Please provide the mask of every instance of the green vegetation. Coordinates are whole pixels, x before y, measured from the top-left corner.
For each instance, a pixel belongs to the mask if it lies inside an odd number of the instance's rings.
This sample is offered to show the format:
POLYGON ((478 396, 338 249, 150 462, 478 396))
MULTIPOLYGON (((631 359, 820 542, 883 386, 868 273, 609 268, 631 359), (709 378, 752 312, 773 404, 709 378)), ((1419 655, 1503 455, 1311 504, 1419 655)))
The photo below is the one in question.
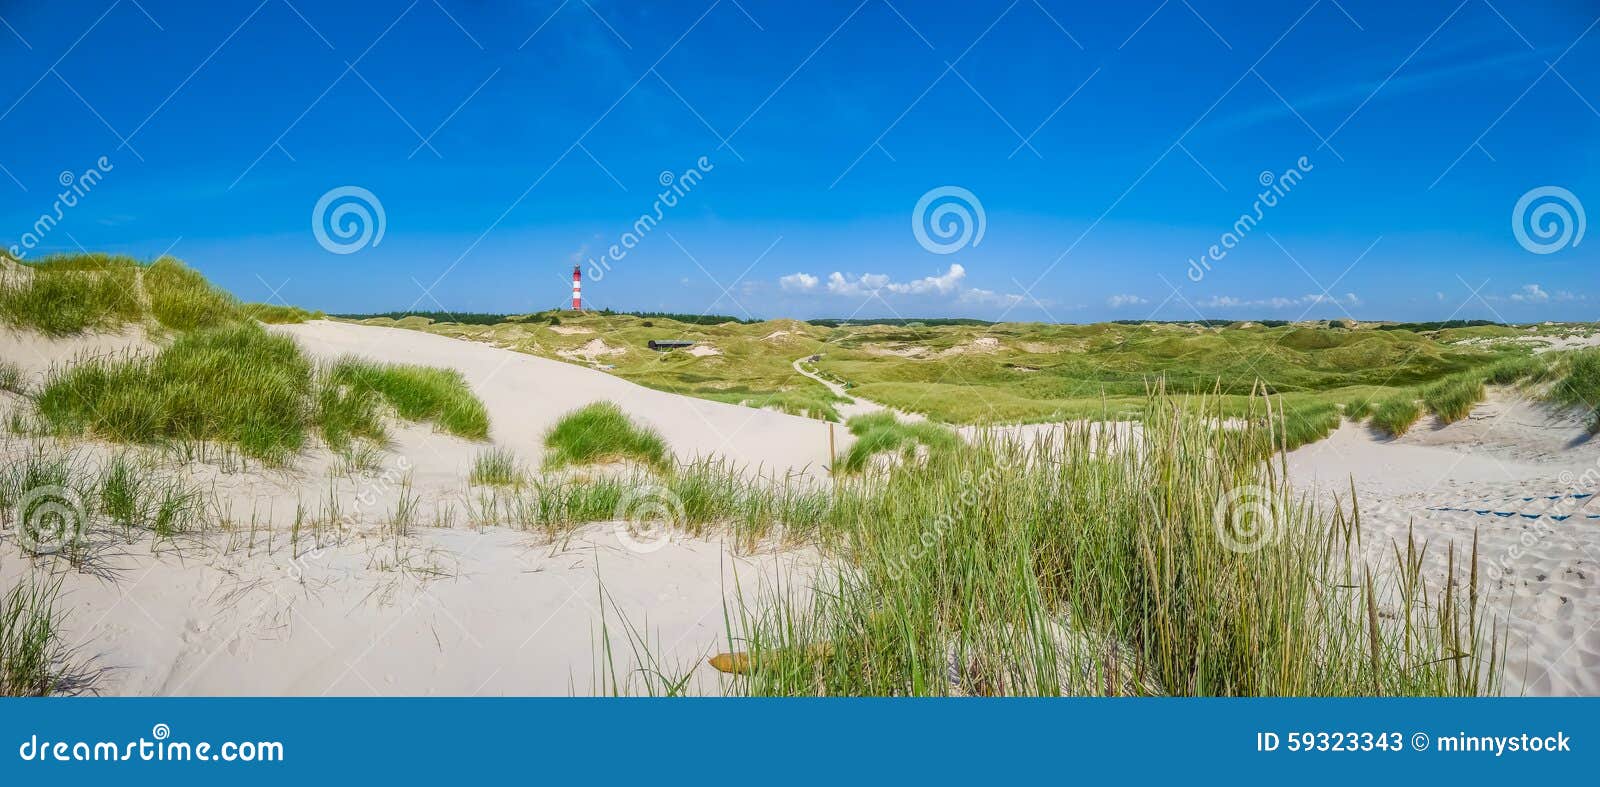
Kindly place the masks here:
POLYGON ((22 369, 17 365, 9 361, 0 360, 0 390, 18 394, 26 393, 25 379, 22 369))
POLYGON ((124 359, 98 358, 52 371, 36 398, 36 409, 47 430, 55 434, 92 434, 122 442, 147 443, 169 440, 212 440, 235 444, 247 455, 280 464, 303 446, 308 429, 319 428, 328 443, 337 448, 352 436, 382 438, 381 405, 386 401, 403 419, 436 421, 449 432, 477 439, 487 434, 487 415, 458 375, 440 370, 342 361, 320 375, 291 338, 269 334, 250 322, 228 326, 185 333, 153 357, 124 359))
POLYGON ((1505 327, 1503 323, 1486 320, 1448 320, 1450 321, 1412 322, 1382 324, 1375 326, 1377 330, 1419 332, 1451 329, 1481 327, 1505 327))
POLYGON ((1364 420, 1370 416, 1373 410, 1373 404, 1370 398, 1359 396, 1344 403, 1342 413, 1344 417, 1358 422, 1364 420))
POLYGON ((500 448, 492 448, 477 454, 469 478, 469 483, 482 486, 513 486, 521 484, 526 476, 514 452, 500 448))
POLYGON ((1403 391, 1395 395, 1377 402, 1373 407, 1371 422, 1374 427, 1394 437, 1400 436, 1410 429, 1422 415, 1422 408, 1417 402, 1413 391, 1403 391))
POLYGON ((996 324, 989 321, 970 318, 853 318, 849 319, 818 319, 806 320, 808 324, 821 327, 834 328, 849 326, 882 326, 915 327, 964 326, 987 326, 996 324))
POLYGON ((667 467, 671 463, 665 440, 652 429, 635 424, 615 403, 597 402, 564 415, 545 436, 546 455, 545 464, 547 468, 621 461, 631 461, 654 467, 667 467))
POLYGON ((325 319, 327 315, 320 311, 310 311, 297 307, 292 306, 261 303, 249 303, 240 307, 244 314, 263 323, 270 324, 296 324, 314 320, 325 319))
POLYGON ((1549 363, 1540 357, 1530 355, 1509 357, 1490 366, 1484 373, 1484 381, 1489 384, 1505 386, 1514 384, 1526 379, 1539 380, 1546 374, 1549 368, 1549 363))
MULTIPOLYGON (((32 329, 54 337, 94 330, 108 330, 140 319, 144 311, 135 291, 139 263, 130 258, 99 254, 47 257, 37 262, 19 265, 6 274, 0 287, 0 322, 32 329)), ((2 260, 0 265, 12 265, 2 260)))
POLYGON ((1600 433, 1600 350, 1591 349, 1571 354, 1566 358, 1557 372, 1558 378, 1550 393, 1550 398, 1558 404, 1579 409, 1584 412, 1589 420, 1589 432, 1600 433))
POLYGON ((902 421, 889 411, 853 417, 848 424, 849 430, 857 439, 848 452, 836 461, 838 468, 846 473, 858 473, 867 468, 873 457, 883 454, 894 454, 906 461, 914 460, 920 452, 925 452, 932 461, 956 448, 958 437, 950 430, 926 421, 918 422, 902 421))
POLYGON ((68 681, 65 666, 68 656, 62 625, 62 615, 56 611, 55 604, 60 592, 60 579, 46 579, 31 573, 0 595, 0 697, 48 696, 64 689, 68 681))
POLYGON ((307 405, 312 391, 312 366, 290 338, 270 335, 255 326, 241 325, 183 335, 153 358, 115 359, 97 358, 51 372, 36 400, 39 414, 51 432, 58 434, 91 433, 113 440, 140 443, 162 440, 218 440, 236 444, 248 455, 280 461, 301 447, 309 417, 307 405))
POLYGON ((1470 413, 1473 406, 1484 399, 1486 393, 1483 374, 1475 372, 1469 372, 1448 377, 1423 389, 1422 397, 1429 411, 1435 414, 1441 423, 1451 423, 1466 418, 1470 413))
MULTIPOLYGON (((741 694, 854 696, 1087 694, 1296 696, 1361 695, 1472 695, 1496 691, 1500 667, 1476 583, 1476 554, 1447 556, 1460 583, 1426 593, 1419 578, 1423 544, 1396 544, 1392 566, 1370 566, 1355 545, 1361 529, 1359 509, 1320 511, 1291 491, 1275 468, 1259 461, 1271 439, 1266 429, 1219 429, 1216 402, 1148 399, 1142 451, 1119 450, 1108 430, 1068 424, 1059 442, 1031 447, 997 442, 958 447, 938 462, 899 463, 882 476, 847 477, 829 491, 745 482, 723 467, 698 462, 659 479, 599 477, 546 480, 506 505, 515 519, 557 530, 579 522, 610 519, 630 489, 656 484, 674 501, 672 524, 692 532, 723 526, 746 544, 777 532, 838 550, 849 562, 806 597, 784 596, 754 607, 738 601, 726 611, 728 639, 742 651, 724 660, 738 673, 730 690, 741 694)), ((671 692, 680 684, 665 676, 645 690, 671 692)), ((613 674, 613 692, 638 690, 613 674)))
POLYGON ((326 373, 328 387, 340 389, 345 396, 353 396, 360 400, 373 400, 373 394, 380 395, 405 420, 437 422, 445 431, 458 436, 479 440, 488 438, 489 419, 487 411, 460 373, 454 370, 398 364, 380 364, 347 357, 336 361, 326 373))
POLYGON ((377 313, 346 313, 329 315, 334 317, 356 321, 375 320, 391 320, 396 321, 410 317, 419 318, 430 322, 449 323, 465 325, 493 325, 508 322, 518 321, 520 316, 494 313, 457 313, 430 311, 396 311, 377 313))
POLYGON ((177 331, 189 331, 237 322, 242 318, 238 302, 233 296, 213 286, 199 273, 170 257, 163 257, 142 272, 142 282, 149 301, 151 314, 162 326, 177 331))

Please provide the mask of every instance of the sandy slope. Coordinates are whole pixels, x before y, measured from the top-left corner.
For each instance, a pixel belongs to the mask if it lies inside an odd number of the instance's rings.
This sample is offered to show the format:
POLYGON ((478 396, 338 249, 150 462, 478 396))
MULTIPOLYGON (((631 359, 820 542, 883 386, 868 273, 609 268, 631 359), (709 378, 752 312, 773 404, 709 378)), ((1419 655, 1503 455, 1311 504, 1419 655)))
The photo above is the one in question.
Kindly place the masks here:
POLYGON ((774 412, 692 398, 646 388, 596 370, 476 343, 414 331, 316 320, 302 325, 277 326, 273 329, 294 337, 312 354, 323 357, 352 354, 375 360, 459 369, 491 412, 493 440, 528 457, 540 456, 543 434, 565 413, 594 401, 612 400, 637 420, 658 429, 681 459, 712 455, 731 457, 765 473, 803 472, 823 477, 828 459, 828 430, 825 422, 774 412))
POLYGON ((156 345, 148 339, 142 328, 133 325, 117 333, 86 334, 64 337, 51 337, 32 331, 0 326, 0 360, 13 364, 31 376, 40 376, 51 367, 94 357, 114 357, 130 354, 141 354, 153 351, 156 345))
MULTIPOLYGON (((67 452, 87 475, 116 453, 131 451, 201 490, 209 535, 158 545, 98 539, 106 548, 85 572, 50 557, 37 563, 20 555, 13 528, 0 530, 0 586, 8 587, 33 565, 54 566, 64 585, 68 637, 100 674, 94 687, 107 694, 582 694, 613 689, 599 674, 601 625, 606 623, 625 690, 643 693, 637 669, 658 669, 672 677, 692 673, 691 691, 718 693, 718 675, 703 663, 708 652, 727 650, 723 602, 740 592, 750 603, 779 576, 786 590, 804 588, 820 560, 810 551, 766 549, 748 557, 713 538, 623 537, 614 525, 595 525, 552 545, 545 535, 504 527, 482 508, 483 491, 466 485, 473 458, 488 445, 437 433, 428 425, 392 424, 388 446, 375 467, 351 471, 327 448, 309 447, 290 468, 264 468, 212 447, 201 459, 82 440, 68 446, 9 434, 0 435, 0 461, 13 461, 38 448, 67 452), (308 533, 291 545, 291 526, 300 517, 332 524, 320 551, 308 533), (625 618, 665 664, 638 663, 623 622, 625 618), (400 510, 411 511, 403 535, 392 535, 400 510)), ((323 358, 351 353, 371 358, 461 369, 491 411, 493 443, 514 449, 526 464, 538 464, 544 430, 570 409, 607 398, 661 431, 680 458, 716 453, 771 472, 815 472, 826 459, 826 427, 820 422, 649 390, 597 371, 468 342, 411 331, 331 323, 278 328, 323 358)), ((149 350, 141 334, 58 340, 12 332, 0 334, 0 350, 36 384, 49 365, 96 353, 149 350)), ((0 414, 18 403, 15 396, 0 393, 0 414)))
POLYGON ((1428 568, 1436 582, 1443 582, 1447 542, 1454 542, 1458 557, 1469 554, 1475 530, 1480 538, 1480 571, 1491 594, 1491 612, 1511 624, 1506 690, 1513 694, 1600 695, 1600 498, 1575 496, 1600 492, 1600 441, 1589 440, 1578 418, 1496 391, 1464 421, 1441 427, 1428 418, 1400 439, 1384 439, 1348 422, 1329 439, 1294 451, 1289 458, 1291 478, 1302 487, 1347 498, 1352 477, 1369 539, 1380 549, 1392 539, 1404 539, 1407 526, 1414 523, 1418 538, 1430 541, 1428 568))

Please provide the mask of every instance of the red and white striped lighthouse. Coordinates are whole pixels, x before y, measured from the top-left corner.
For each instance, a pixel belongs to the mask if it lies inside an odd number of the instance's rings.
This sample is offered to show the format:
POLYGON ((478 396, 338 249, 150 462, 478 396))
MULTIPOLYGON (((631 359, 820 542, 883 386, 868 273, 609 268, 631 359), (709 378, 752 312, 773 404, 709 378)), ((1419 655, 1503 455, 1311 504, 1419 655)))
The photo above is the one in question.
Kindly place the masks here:
POLYGON ((575 311, 581 311, 581 270, 579 266, 575 266, 573 271, 572 288, 572 309, 575 311))

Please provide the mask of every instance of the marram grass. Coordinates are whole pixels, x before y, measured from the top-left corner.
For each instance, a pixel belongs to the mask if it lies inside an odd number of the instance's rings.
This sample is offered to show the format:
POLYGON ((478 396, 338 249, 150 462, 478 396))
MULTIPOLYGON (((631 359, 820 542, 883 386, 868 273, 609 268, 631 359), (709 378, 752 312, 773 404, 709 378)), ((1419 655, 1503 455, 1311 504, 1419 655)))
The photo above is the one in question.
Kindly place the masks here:
POLYGON ((1402 435, 1410 429, 1422 415, 1422 409, 1416 400, 1414 392, 1407 390, 1402 391, 1375 403, 1372 410, 1371 423, 1374 427, 1391 436, 1397 437, 1402 435))
POLYGON ((456 372, 420 367, 368 363, 345 358, 325 369, 318 369, 289 337, 271 334, 252 323, 237 323, 186 333, 152 357, 94 359, 51 371, 34 403, 46 431, 57 434, 92 434, 119 442, 215 441, 237 445, 243 454, 279 464, 303 448, 309 433, 318 432, 331 447, 344 448, 353 437, 380 440, 385 436, 382 419, 386 406, 407 420, 435 422, 450 433, 475 440, 487 436, 487 411, 456 372))
MULTIPOLYGON (((1375 543, 1364 551, 1360 510, 1351 501, 1324 511, 1296 494, 1269 457, 1285 440, 1282 414, 1254 417, 1251 428, 1218 427, 1223 415, 1198 402, 1155 397, 1147 402, 1142 439, 1121 445, 1110 431, 1071 423, 1054 442, 1028 445, 991 439, 957 447, 936 462, 901 463, 875 475, 844 477, 832 486, 748 479, 721 464, 693 463, 654 476, 541 478, 477 515, 559 533, 584 522, 613 520, 639 487, 652 486, 677 530, 697 534, 716 529, 747 545, 779 541, 817 544, 835 558, 803 595, 793 590, 809 581, 797 577, 777 596, 733 599, 726 610, 728 662, 740 667, 727 690, 751 695, 1220 695, 1225 696, 1468 695, 1493 693, 1499 686, 1499 631, 1480 608, 1475 554, 1450 552, 1457 575, 1443 589, 1423 590, 1419 543, 1375 543)), ((611 673, 607 692, 675 692, 682 681, 611 673)))
POLYGON ((547 433, 544 441, 546 449, 545 467, 551 469, 567 466, 622 461, 629 461, 652 467, 667 467, 670 463, 670 454, 663 438, 653 429, 637 424, 612 402, 597 402, 566 414, 547 433))

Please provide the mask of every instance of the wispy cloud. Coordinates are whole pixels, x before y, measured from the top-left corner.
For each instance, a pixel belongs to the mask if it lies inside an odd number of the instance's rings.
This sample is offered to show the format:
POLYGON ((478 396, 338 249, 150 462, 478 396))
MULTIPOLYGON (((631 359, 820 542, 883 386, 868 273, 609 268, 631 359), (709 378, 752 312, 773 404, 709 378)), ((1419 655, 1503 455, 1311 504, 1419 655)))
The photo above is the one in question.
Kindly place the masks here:
POLYGON ((1140 305, 1146 304, 1150 301, 1140 296, 1131 294, 1115 294, 1106 299, 1106 304, 1112 308, 1120 308, 1125 306, 1140 305))
POLYGON ((1537 282, 1524 285, 1516 291, 1504 296, 1496 295, 1486 296, 1488 301, 1507 301, 1522 304, 1543 304, 1553 302, 1571 302, 1587 300, 1587 296, 1564 290, 1557 290, 1553 293, 1546 290, 1537 282))
POLYGON ((1297 297, 1276 297, 1257 299, 1245 299, 1228 296, 1213 296, 1198 302, 1197 306, 1204 308, 1257 308, 1284 309, 1298 306, 1305 307, 1320 305, 1340 305, 1348 307, 1361 305, 1361 299, 1353 293, 1347 293, 1342 296, 1334 296, 1318 294, 1309 294, 1297 297))
MULTIPOLYGON (((1326 87, 1306 95, 1289 95, 1295 110, 1303 114, 1323 108, 1346 107, 1353 109, 1374 94, 1389 96, 1423 90, 1454 80, 1465 80, 1480 73, 1490 71, 1501 72, 1515 64, 1526 63, 1530 69, 1539 64, 1548 53, 1520 48, 1470 60, 1452 62, 1425 67, 1413 62, 1386 83, 1381 75, 1365 81, 1326 87)), ((1257 106, 1221 119, 1209 128, 1213 131, 1232 131, 1283 117, 1292 117, 1292 112, 1279 98, 1269 96, 1267 100, 1257 106)), ((1479 52, 1493 42, 1485 41, 1469 50, 1479 52)))

